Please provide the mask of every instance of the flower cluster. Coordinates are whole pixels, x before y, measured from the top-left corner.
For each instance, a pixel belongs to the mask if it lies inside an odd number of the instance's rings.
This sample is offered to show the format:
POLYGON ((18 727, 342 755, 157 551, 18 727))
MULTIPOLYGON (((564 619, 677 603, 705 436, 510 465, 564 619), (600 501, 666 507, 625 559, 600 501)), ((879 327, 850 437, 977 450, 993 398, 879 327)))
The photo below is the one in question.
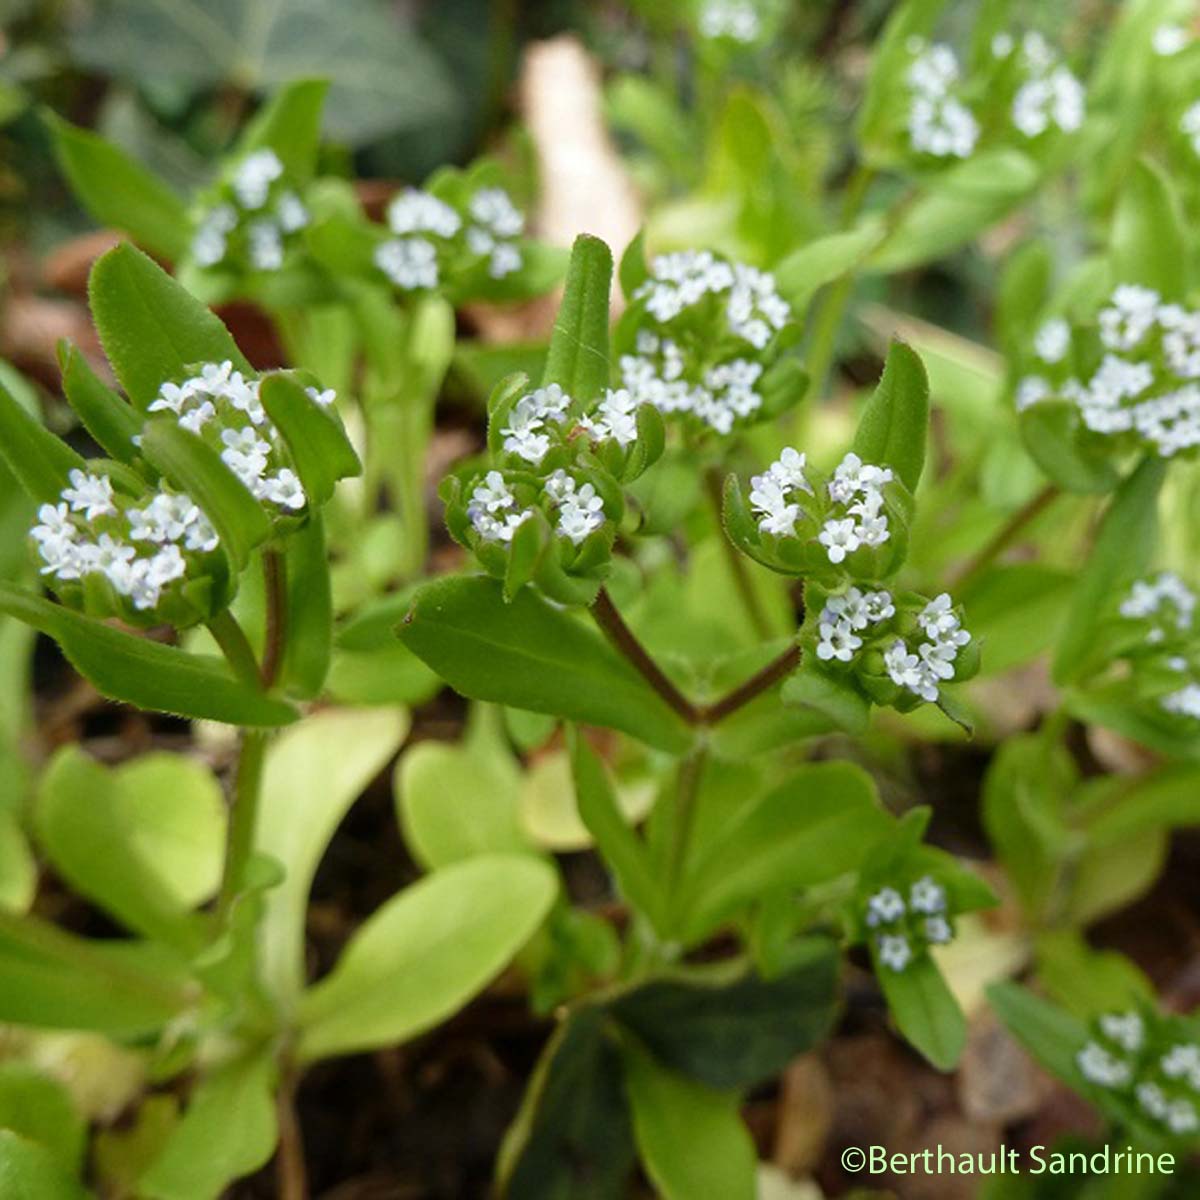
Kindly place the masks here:
POLYGON ((1172 57, 1182 52, 1190 43, 1192 38, 1188 29, 1183 25, 1167 23, 1157 27, 1152 36, 1152 48, 1159 57, 1172 57))
MULTIPOLYGON (((538 503, 555 517, 555 533, 577 546, 606 523, 606 517, 602 499, 591 482, 584 482, 560 468, 542 482, 538 503)), ((511 542, 516 530, 535 513, 533 505, 520 506, 502 472, 491 470, 471 492, 466 512, 482 542, 511 542)))
POLYGON ((482 187, 473 192, 462 210, 428 191, 409 189, 394 197, 387 210, 388 224, 393 236, 380 243, 374 250, 375 265, 397 287, 405 291, 436 289, 450 275, 476 268, 485 263, 488 276, 497 281, 521 269, 523 260, 519 240, 524 231, 524 218, 505 190, 498 187, 482 187))
POLYGON ((1094 324, 1072 328, 1059 317, 1039 328, 1032 347, 1036 366, 1020 380, 1015 398, 1019 412, 1046 401, 1063 402, 1076 409, 1085 433, 1115 446, 1117 450, 1147 449, 1167 458, 1200 447, 1200 311, 1162 301, 1157 291, 1135 284, 1118 285, 1094 324))
POLYGON ((273 150, 265 148, 254 151, 238 162, 201 213, 191 244, 191 257, 199 266, 209 268, 224 264, 266 272, 277 271, 283 266, 287 251, 298 233, 310 223, 310 213, 296 190, 287 180, 283 163, 273 150))
POLYGON ((743 543, 748 553, 778 570, 798 570, 803 566, 828 578, 843 576, 865 580, 884 578, 898 562, 902 539, 893 536, 898 526, 906 524, 910 499, 888 466, 865 463, 855 452, 847 453, 829 478, 823 481, 807 463, 805 455, 790 447, 762 474, 750 478, 749 512, 754 524, 758 550, 743 543))
POLYGON ((948 907, 946 890, 929 875, 924 875, 903 891, 891 886, 885 886, 867 897, 863 917, 877 961, 892 972, 902 972, 932 945, 945 945, 954 939, 954 929, 948 907))
POLYGON ((622 386, 637 403, 649 403, 665 414, 683 414, 700 428, 728 435, 736 424, 762 414, 764 403, 761 385, 772 339, 790 322, 791 308, 778 294, 773 275, 705 251, 686 251, 654 258, 649 277, 633 292, 631 316, 637 325, 630 345, 619 361, 622 386))
POLYGON ((1084 1079, 1151 1126, 1177 1137, 1188 1137, 1200 1133, 1200 1048, 1193 1031, 1176 1018, 1164 1018, 1133 1011, 1103 1014, 1095 1023, 1092 1036, 1076 1055, 1076 1064, 1084 1079))
POLYGON ((748 0, 706 0, 701 9, 699 17, 699 29, 703 37, 712 39, 724 37, 742 43, 752 43, 758 39, 762 30, 761 16, 755 5, 748 0))
POLYGON ((1197 627, 1197 594, 1175 574, 1164 571, 1155 577, 1136 581, 1118 606, 1122 621, 1136 623, 1133 633, 1138 637, 1126 656, 1136 663, 1143 677, 1152 681, 1158 705, 1169 714, 1200 722, 1200 631, 1197 627))
MULTIPOLYGON (((179 382, 165 381, 148 407, 148 413, 171 413, 181 427, 204 438, 217 449, 222 460, 256 498, 281 510, 295 512, 305 508, 306 498, 303 486, 291 466, 283 439, 263 408, 259 398, 259 380, 245 377, 227 360, 221 363, 204 363, 194 375, 179 382)), ((311 401, 324 407, 331 405, 336 393, 311 387, 307 389, 311 401)))
POLYGON ((1014 63, 1023 80, 1012 99, 1011 123, 1025 138, 1036 139, 1053 127, 1065 133, 1073 133, 1081 127, 1085 113, 1085 89, 1078 79, 1062 62, 1058 54, 1039 33, 1029 32, 1018 40, 1007 34, 997 35, 993 42, 993 54, 998 59, 1014 63))
POLYGON ((908 135, 913 151, 939 158, 968 158, 974 150, 979 137, 979 124, 969 108, 955 93, 961 74, 958 59, 951 47, 940 43, 930 44, 919 38, 913 38, 908 48, 913 58, 906 77, 909 94, 907 117, 908 135))
POLYGON ((1200 102, 1196 102, 1188 107, 1180 117, 1179 126, 1180 130, 1189 140, 1196 155, 1200 157, 1200 102))
POLYGON ((157 609, 167 590, 190 575, 205 557, 218 549, 219 538, 205 515, 188 495, 160 488, 138 499, 119 493, 107 475, 73 468, 57 504, 42 504, 30 534, 42 564, 41 571, 55 586, 81 584, 91 576, 106 580, 117 597, 127 600, 138 614, 157 609))
POLYGON ((947 593, 942 593, 923 607, 917 618, 922 637, 913 649, 910 643, 899 637, 890 645, 884 655, 884 663, 888 674, 893 683, 928 702, 937 702, 941 683, 956 678, 955 664, 961 649, 972 641, 970 633, 962 627, 961 620, 952 607, 952 601, 947 593))

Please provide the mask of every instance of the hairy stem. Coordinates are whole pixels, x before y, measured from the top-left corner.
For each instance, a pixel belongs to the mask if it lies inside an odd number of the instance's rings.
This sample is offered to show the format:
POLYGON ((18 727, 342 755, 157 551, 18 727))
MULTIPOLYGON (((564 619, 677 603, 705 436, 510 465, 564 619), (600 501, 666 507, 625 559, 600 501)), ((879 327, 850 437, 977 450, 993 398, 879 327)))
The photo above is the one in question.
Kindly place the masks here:
POLYGON ((260 675, 263 690, 271 689, 277 679, 287 635, 287 589, 286 562, 281 551, 267 547, 262 555, 266 604, 266 616, 264 646, 260 675))
POLYGON ((698 724, 697 709, 665 674, 629 628, 614 604, 606 589, 601 588, 591 610, 593 617, 609 641, 631 664, 670 707, 690 725, 698 724))
POLYGON ((260 668, 244 631, 228 609, 223 609, 207 623, 207 628, 217 643, 230 667, 239 680, 257 688, 260 682, 260 668))
POLYGON ((1048 484, 1020 509, 1016 511, 988 542, 970 559, 949 575, 947 583, 950 588, 961 589, 971 582, 1003 552, 1027 526, 1046 510, 1062 493, 1055 484, 1048 484))
POLYGON ((268 736, 266 732, 247 729, 242 732, 227 834, 224 868, 217 906, 218 915, 224 920, 243 886, 247 865, 252 855, 256 830, 263 768, 268 736))
POLYGON ((754 675, 717 701, 699 710, 700 723, 707 726, 713 725, 728 717, 767 691, 797 668, 800 662, 801 654, 800 648, 793 644, 754 675))
POLYGON ((722 517, 722 488, 720 476, 715 466, 705 471, 705 485, 717 528, 717 535, 722 545, 728 565, 747 615, 758 637, 765 639, 772 635, 770 624, 748 570, 746 560, 729 538, 722 517))

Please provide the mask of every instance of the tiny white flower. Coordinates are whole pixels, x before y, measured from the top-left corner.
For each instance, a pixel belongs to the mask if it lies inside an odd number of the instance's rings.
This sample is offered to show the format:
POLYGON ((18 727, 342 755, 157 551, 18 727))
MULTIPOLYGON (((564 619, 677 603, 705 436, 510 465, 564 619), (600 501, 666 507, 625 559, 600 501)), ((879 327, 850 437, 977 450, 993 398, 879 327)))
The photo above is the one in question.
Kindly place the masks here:
POLYGON ((929 876, 924 876, 913 884, 910 891, 910 905, 914 911, 932 915, 944 912, 946 907, 946 897, 945 890, 929 876))
POLYGON ((903 917, 906 911, 904 899, 896 889, 889 887, 884 887, 869 897, 867 908, 867 926, 875 927, 881 924, 889 924, 903 917))
POLYGON ((113 502, 113 491, 111 482, 108 477, 92 474, 77 468, 70 470, 68 477, 71 484, 61 492, 62 499, 68 503, 72 511, 83 513, 85 520, 90 522, 98 517, 116 514, 116 508, 113 502))
POLYGON ((833 624, 822 622, 819 626, 819 639, 817 647, 817 657, 825 662, 834 659, 844 662, 850 662, 856 652, 862 645, 862 639, 857 636, 848 622, 840 622, 833 624))
POLYGON ((902 935, 883 935, 877 941, 877 951, 880 962, 894 972, 902 972, 912 959, 912 951, 908 939, 902 935))
POLYGON ((817 539, 827 548, 827 555, 830 563, 839 564, 851 553, 858 549, 860 543, 855 523, 852 519, 841 520, 832 519, 826 521, 817 539))

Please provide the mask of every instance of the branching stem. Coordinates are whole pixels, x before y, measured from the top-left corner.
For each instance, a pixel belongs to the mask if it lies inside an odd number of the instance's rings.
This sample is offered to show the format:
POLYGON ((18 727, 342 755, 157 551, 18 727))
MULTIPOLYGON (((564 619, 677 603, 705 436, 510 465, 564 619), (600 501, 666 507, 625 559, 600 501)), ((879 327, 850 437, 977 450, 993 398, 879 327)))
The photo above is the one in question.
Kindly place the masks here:
POLYGON ((988 542, 970 559, 948 577, 947 583, 950 588, 960 590, 976 579, 1017 537, 1023 530, 1047 509, 1062 493, 1055 484, 1048 484, 1020 509, 1016 511, 988 542))

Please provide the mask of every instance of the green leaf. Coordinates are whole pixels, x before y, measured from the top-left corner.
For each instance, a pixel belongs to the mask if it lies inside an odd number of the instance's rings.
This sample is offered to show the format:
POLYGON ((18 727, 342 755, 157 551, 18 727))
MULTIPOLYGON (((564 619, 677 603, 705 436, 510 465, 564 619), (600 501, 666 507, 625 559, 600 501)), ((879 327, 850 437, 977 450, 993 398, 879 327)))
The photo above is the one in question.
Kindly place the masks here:
POLYGON ((243 1055, 215 1069, 197 1087, 180 1122, 171 1133, 164 1148, 139 1182, 138 1193, 150 1200, 218 1200, 232 1181, 255 1171, 270 1159, 278 1137, 274 1091, 278 1071, 269 1049, 243 1055))
POLYGON ((483 855, 445 867, 401 892, 374 914, 352 938, 332 972, 303 995, 300 1009, 299 1058, 306 1061, 397 1043, 417 1035, 452 1014, 483 988, 527 941, 548 912, 557 891, 557 876, 550 866, 528 855, 483 855))
POLYGON ((1074 681, 1079 667, 1086 657, 1097 627, 1110 608, 1117 588, 1148 567, 1156 540, 1158 494, 1165 472, 1165 463, 1159 458, 1148 458, 1118 489, 1105 515, 1090 554, 1080 572, 1064 630, 1053 665, 1054 680, 1060 684, 1074 681))
POLYGON ((319 507, 331 497, 337 480, 361 474, 362 467, 337 415, 313 401, 295 378, 284 372, 266 374, 261 383, 260 398, 264 408, 283 436, 310 504, 319 507))
POLYGON ((422 588, 399 633, 403 642, 451 686, 468 697, 556 715, 584 723, 620 729, 657 748, 678 753, 691 742, 687 727, 631 666, 600 637, 562 609, 551 605, 527 587, 507 604, 496 581, 478 576, 441 579, 422 588))
POLYGON ((858 868, 873 842, 886 834, 894 822, 879 804, 872 780, 862 769, 844 761, 807 765, 765 796, 743 806, 714 838, 686 876, 676 910, 685 916, 685 939, 693 943, 737 909, 774 890, 808 888, 858 868))
MULTIPOLYGON (((10 1131, 45 1149, 58 1164, 74 1175, 82 1166, 87 1134, 85 1121, 67 1088, 55 1078, 31 1065, 20 1061, 0 1062, 0 1130, 10 1131)), ((10 1194, 4 1187, 4 1172, 0 1167, 0 1194, 7 1198, 10 1194)))
POLYGON ((48 430, 16 400, 4 386, 0 383, 0 455, 25 492, 37 503, 58 503, 63 488, 67 486, 69 472, 74 469, 86 469, 85 460, 48 430))
POLYGON ((854 451, 866 462, 890 465, 911 493, 915 493, 924 466, 929 418, 929 383, 920 357, 905 343, 895 339, 890 346, 881 380, 862 412, 853 446, 854 451))
POLYGON ((495 729, 496 712, 477 706, 467 738, 459 745, 424 740, 406 751, 397 764, 394 781, 398 815, 407 845, 421 866, 431 870, 484 853, 519 853, 531 849, 518 820, 520 769, 495 729))
POLYGON ((0 1193, 8 1200, 88 1200, 89 1194, 83 1186, 69 1174, 43 1146, 7 1129, 0 1129, 0 1193))
POLYGON ((1092 846, 1114 845, 1145 831, 1200 825, 1200 767, 1188 763, 1162 768, 1137 777, 1115 777, 1107 781, 1097 815, 1087 822, 1088 839, 1092 846))
POLYGON ((146 249, 171 261, 180 259, 187 247, 191 223, 184 202, 161 180, 129 156, 119 147, 91 131, 76 127, 48 110, 43 110, 42 116, 52 135, 56 159, 76 195, 98 222, 125 232, 146 249))
POLYGON ((327 78, 298 79, 284 86, 271 97, 247 124, 238 141, 238 151, 244 154, 264 147, 272 150, 283 164, 286 174, 290 180, 302 186, 310 180, 315 171, 320 143, 321 116, 329 86, 327 78))
POLYGON ((903 971, 895 971, 884 965, 877 965, 876 975, 898 1029, 908 1042, 939 1070, 949 1071, 956 1065, 966 1044, 966 1023, 961 1008, 932 958, 924 956, 913 960, 903 971))
POLYGON ((1154 289, 1166 300, 1183 300, 1189 294, 1192 241, 1184 226, 1180 203, 1173 184, 1160 166, 1144 157, 1135 164, 1120 194, 1113 217, 1111 247, 1113 278, 1119 282, 1140 284, 1154 289))
POLYGON ((1081 933, 1073 930, 1058 930, 1039 935, 1036 945, 1037 978, 1054 1000, 1079 1019, 1089 1021, 1103 1014, 1157 1003, 1154 987, 1144 974, 1125 956, 1115 951, 1095 951, 1087 943, 1081 933))
POLYGON ((622 1055, 636 1141, 647 1173, 663 1200, 754 1200, 756 1193, 757 1156, 751 1136, 740 1118, 737 1094, 718 1092, 663 1067, 631 1040, 622 1042, 622 1055))
POLYGON ((310 699, 319 695, 329 672, 333 648, 333 600, 323 518, 319 512, 311 511, 302 526, 287 538, 285 563, 287 598, 287 613, 281 677, 285 690, 301 698, 310 699))
POLYGON ((613 1017, 633 1033, 664 1064, 707 1085, 722 1088, 756 1085, 781 1070, 792 1058, 817 1044, 830 1030, 837 1010, 839 957, 836 945, 826 938, 812 937, 789 946, 789 969, 768 980, 746 970, 731 978, 727 970, 697 969, 690 978, 655 979, 619 996, 608 1008, 613 1017))
POLYGON ((595 841, 602 858, 614 874, 620 893, 640 912, 645 915, 659 933, 664 933, 665 897, 644 843, 627 821, 619 807, 602 763, 578 731, 571 729, 569 739, 572 770, 579 814, 595 841))
POLYGON ((271 536, 271 523, 265 509, 224 462, 217 451, 197 435, 182 427, 170 416, 152 418, 146 425, 141 448, 147 460, 169 480, 189 494, 207 516, 219 536, 221 545, 239 571, 246 566, 252 550, 271 536))
POLYGON ((161 964, 142 964, 129 957, 130 943, 112 941, 98 942, 78 937, 30 915, 18 917, 0 913, 0 1021, 47 1028, 89 1030, 117 1037, 137 1037, 155 1033, 177 1017, 193 999, 176 978, 162 974, 161 964))
POLYGON ((991 985, 987 990, 988 1003, 1006 1027, 1048 1071, 1075 1090, 1086 1092, 1087 1088, 1076 1064, 1076 1055, 1088 1039, 1087 1026, 1082 1020, 1018 985, 1006 981, 991 985))
POLYGON ((137 449, 132 439, 142 431, 142 420, 131 405, 101 381, 92 370, 85 357, 75 346, 60 342, 59 353, 64 395, 88 431, 109 457, 121 463, 129 464, 137 457, 137 449))
POLYGON ((884 227, 876 221, 867 221, 849 230, 820 237, 796 249, 777 264, 773 272, 779 292, 790 305, 795 319, 800 320, 819 289, 858 267, 867 255, 879 245, 884 235, 884 227))
POLYGON ((1056 643, 1066 619, 1074 578, 1074 573, 1039 563, 1018 563, 991 567, 959 597, 969 613, 973 637, 986 648, 981 675, 996 675, 1031 660, 1056 643))
POLYGON ((583 234, 574 243, 563 296, 552 334, 542 385, 557 383, 575 400, 587 402, 598 398, 609 385, 610 378, 608 329, 609 325, 609 297, 613 265, 611 252, 603 240, 583 234))
POLYGON ((147 710, 247 726, 273 726, 295 721, 298 712, 284 701, 266 695, 232 677, 218 660, 196 655, 119 630, 22 590, 0 583, 0 612, 13 616, 57 641, 71 664, 105 696, 147 710))
POLYGON ((196 363, 231 361, 236 369, 247 372, 252 370, 222 322, 148 257, 128 244, 119 245, 96 260, 89 278, 89 300, 102 345, 117 378, 135 406, 144 412, 164 381, 182 378, 196 363))
POLYGON ((35 835, 58 872, 76 889, 131 929, 192 954, 205 942, 203 926, 190 910, 213 895, 219 882, 227 817, 221 789, 209 771, 194 760, 165 753, 148 755, 116 770, 107 770, 75 746, 66 746, 51 761, 41 778, 33 814, 35 835))
POLYGON ((328 78, 331 83, 324 123, 330 136, 359 147, 401 130, 413 132, 453 123, 460 115, 460 103, 445 65, 399 14, 371 0, 345 0, 333 7, 320 0, 276 0, 268 8, 238 3, 211 4, 208 0, 177 0, 169 5, 148 7, 140 0, 110 0, 73 31, 69 41, 72 60, 135 83, 165 78, 190 91, 212 91, 227 83, 244 92, 257 92, 305 78, 328 78))
POLYGON ((497 1165, 498 1193, 507 1200, 623 1200, 628 1194, 628 1179, 634 1164, 634 1146, 619 1054, 605 1030, 602 1009, 585 1005, 570 1012, 546 1046, 526 1092, 521 1110, 505 1137, 497 1165))
POLYGON ((630 299, 635 291, 645 282, 649 275, 645 252, 645 231, 644 226, 629 243, 622 254, 618 270, 619 280, 622 292, 626 299, 630 299))
POLYGON ((1032 458, 1056 484, 1068 491, 1082 493, 1108 493, 1118 484, 1120 477, 1109 456, 1102 450, 1080 439, 1081 423, 1077 407, 1072 402, 1045 400, 1029 407, 1019 414, 1018 421, 1022 442, 1032 458))
POLYGON ((296 1001, 305 979, 304 933, 309 893, 318 864, 339 823, 355 801, 395 754, 409 729, 407 715, 402 709, 329 709, 310 716, 278 737, 268 749, 261 785, 255 849, 283 865, 284 881, 264 895, 264 910, 259 932, 263 978, 279 1002, 287 1008, 296 1001))
POLYGON ((863 734, 870 725, 871 704, 848 678, 837 677, 816 669, 808 669, 803 666, 784 681, 779 697, 785 705, 814 710, 828 718, 835 727, 853 734, 863 734))

